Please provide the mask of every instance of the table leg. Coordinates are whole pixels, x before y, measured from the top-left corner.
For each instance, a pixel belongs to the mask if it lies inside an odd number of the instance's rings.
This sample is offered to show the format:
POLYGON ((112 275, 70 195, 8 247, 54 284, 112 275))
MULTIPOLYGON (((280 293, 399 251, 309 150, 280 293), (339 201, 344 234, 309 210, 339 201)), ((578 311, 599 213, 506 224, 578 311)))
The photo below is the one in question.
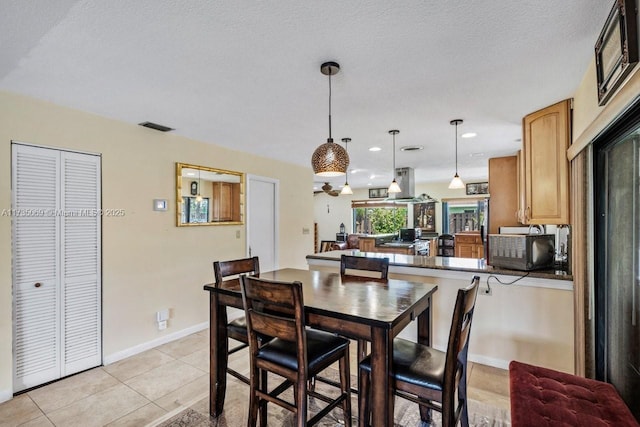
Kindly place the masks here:
MULTIPOLYGON (((390 335, 389 330, 375 327, 372 331, 371 356, 371 391, 370 395, 371 399, 370 406, 372 410, 372 415, 371 419, 373 427, 380 426, 394 426, 394 399, 391 378, 393 343, 393 339, 390 335)), ((360 393, 359 398, 367 398, 360 393)))
POLYGON ((432 328, 432 300, 430 295, 428 298, 428 307, 421 313, 419 315, 417 319, 417 336, 418 342, 424 345, 431 346, 433 333, 432 328))
POLYGON ((228 359, 228 349, 227 320, 226 307, 218 304, 218 295, 214 292, 210 292, 210 401, 210 415, 217 418, 223 411, 226 389, 226 374, 228 359))

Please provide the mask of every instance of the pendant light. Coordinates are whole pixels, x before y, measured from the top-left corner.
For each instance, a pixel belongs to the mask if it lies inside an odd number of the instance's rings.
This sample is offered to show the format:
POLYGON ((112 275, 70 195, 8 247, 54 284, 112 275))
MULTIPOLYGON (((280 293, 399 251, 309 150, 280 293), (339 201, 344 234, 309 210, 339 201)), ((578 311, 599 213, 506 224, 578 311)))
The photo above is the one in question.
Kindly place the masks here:
MULTIPOLYGON (((342 195, 350 195, 354 194, 348 182, 348 169, 347 172, 345 176, 345 183, 340 193, 342 195)), ((348 144, 351 140, 351 138, 342 138, 342 142, 344 142, 345 146, 345 153, 346 151, 348 156, 348 151, 347 146, 348 144)))
POLYGON ((455 125, 455 174, 448 187, 450 189, 460 189, 465 188, 465 184, 461 179, 458 174, 457 165, 458 150, 457 145, 457 134, 458 136, 457 127, 458 125, 463 123, 463 119, 455 119, 450 121, 450 125, 455 125))
POLYGON ((321 65, 321 73, 329 76, 329 136, 326 143, 319 146, 313 153, 311 163, 315 174, 324 177, 332 177, 345 175, 349 164, 349 157, 345 149, 338 144, 334 143, 331 134, 331 76, 337 74, 340 69, 339 64, 335 62, 326 62, 321 65))
POLYGON ((387 191, 390 194, 395 193, 399 193, 402 191, 396 180, 395 155, 395 135, 399 133, 399 130, 390 130, 388 134, 392 134, 393 138, 393 169, 392 173, 393 179, 387 191))

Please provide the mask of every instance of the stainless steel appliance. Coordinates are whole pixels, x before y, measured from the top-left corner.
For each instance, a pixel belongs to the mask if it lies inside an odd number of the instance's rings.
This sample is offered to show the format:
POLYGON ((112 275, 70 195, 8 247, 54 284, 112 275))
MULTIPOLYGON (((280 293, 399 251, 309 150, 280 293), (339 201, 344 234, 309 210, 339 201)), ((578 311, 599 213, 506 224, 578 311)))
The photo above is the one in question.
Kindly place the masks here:
POLYGON ((488 264, 493 266, 526 271, 553 267, 555 255, 555 235, 551 234, 531 234, 527 235, 515 234, 489 234, 489 249, 488 264))
POLYGON ((404 242, 413 242, 421 237, 421 229, 419 228, 403 228, 401 229, 400 230, 400 240, 404 242))

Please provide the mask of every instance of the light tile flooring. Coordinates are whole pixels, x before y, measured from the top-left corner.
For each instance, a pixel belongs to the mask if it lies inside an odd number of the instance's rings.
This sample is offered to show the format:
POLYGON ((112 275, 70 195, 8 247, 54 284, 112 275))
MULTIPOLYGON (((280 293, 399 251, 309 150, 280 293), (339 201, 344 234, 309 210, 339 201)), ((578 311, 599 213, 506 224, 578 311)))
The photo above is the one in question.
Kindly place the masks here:
MULTIPOLYGON (((207 396, 208 390, 208 329, 104 367, 96 368, 22 394, 0 405, 0 426, 76 426, 80 427, 103 426, 147 426, 167 418, 207 396)), ((509 410, 508 385, 508 371, 470 363, 469 398, 503 409, 509 410)), ((247 373, 247 350, 231 355, 230 366, 247 373)), ((228 377, 228 382, 236 381, 233 377, 228 377)), ((355 364, 352 368, 352 375, 356 372, 355 364)), ((355 353, 350 360, 355 361, 355 353)), ((355 350, 355 343, 351 347, 355 350)))

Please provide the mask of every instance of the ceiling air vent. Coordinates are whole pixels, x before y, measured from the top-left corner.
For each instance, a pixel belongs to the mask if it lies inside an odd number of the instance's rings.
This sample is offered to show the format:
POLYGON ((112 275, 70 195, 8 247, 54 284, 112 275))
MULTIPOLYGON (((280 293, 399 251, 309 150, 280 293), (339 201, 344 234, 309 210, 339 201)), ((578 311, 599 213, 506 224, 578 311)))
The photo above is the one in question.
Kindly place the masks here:
POLYGON ((424 149, 425 148, 423 146, 415 145, 412 146, 404 146, 399 149, 402 151, 419 151, 424 149))
POLYGON ((139 125, 145 127, 159 131, 163 132, 167 132, 175 129, 165 126, 155 123, 147 121, 145 122, 139 123, 139 125))

